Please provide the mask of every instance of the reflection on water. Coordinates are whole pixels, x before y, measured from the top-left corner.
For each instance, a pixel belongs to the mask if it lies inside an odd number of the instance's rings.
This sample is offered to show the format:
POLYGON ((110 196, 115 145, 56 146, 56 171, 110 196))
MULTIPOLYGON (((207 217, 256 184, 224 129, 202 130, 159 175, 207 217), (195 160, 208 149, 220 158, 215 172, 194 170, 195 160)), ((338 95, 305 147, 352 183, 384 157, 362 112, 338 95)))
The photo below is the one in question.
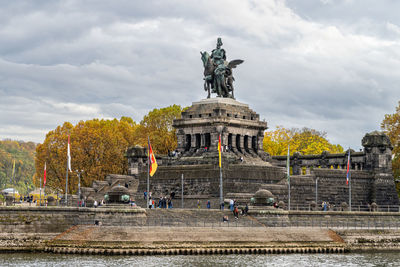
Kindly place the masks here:
POLYGON ((0 265, 5 266, 102 266, 199 266, 280 266, 361 266, 365 267, 372 266, 400 266, 400 253, 395 252, 391 253, 384 253, 340 254, 298 254, 276 255, 225 255, 191 256, 187 255, 177 256, 97 256, 75 255, 45 254, 25 254, 21 253, 11 254, 0 254, 0 265))

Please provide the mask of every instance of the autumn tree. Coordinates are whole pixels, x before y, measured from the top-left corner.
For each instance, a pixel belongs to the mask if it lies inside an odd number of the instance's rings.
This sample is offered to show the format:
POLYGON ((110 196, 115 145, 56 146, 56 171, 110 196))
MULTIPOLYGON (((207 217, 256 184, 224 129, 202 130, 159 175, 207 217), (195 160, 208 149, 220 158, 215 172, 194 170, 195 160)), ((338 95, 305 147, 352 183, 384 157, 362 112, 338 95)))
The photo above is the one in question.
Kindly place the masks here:
POLYGON ((138 127, 136 135, 138 143, 143 147, 147 147, 147 141, 149 136, 153 148, 155 153, 162 154, 167 154, 168 150, 174 150, 177 146, 176 132, 172 125, 174 119, 181 118, 182 107, 178 105, 173 105, 168 107, 158 109, 154 109, 147 114, 140 123, 138 127))
POLYGON ((28 142, 8 140, 0 141, 0 189, 8 187, 15 187, 20 193, 25 194, 33 188, 33 181, 32 179, 35 172, 34 165, 34 161, 36 144, 32 142, 28 142), (14 180, 12 179, 12 175, 13 163, 15 160, 15 169, 14 180))
POLYGON ((308 128, 299 129, 297 128, 287 129, 281 126, 277 126, 275 131, 269 131, 265 132, 263 143, 264 152, 265 151, 272 155, 287 155, 288 144, 292 155, 295 151, 305 155, 314 154, 319 154, 325 151, 332 153, 343 153, 343 148, 339 145, 331 144, 326 138, 326 134, 327 133, 308 128))
MULTIPOLYGON (((51 188, 65 190, 65 185, 67 162, 67 142, 69 134, 71 144, 72 170, 84 170, 81 181, 82 186, 90 186, 94 180, 103 180, 106 174, 114 173, 123 174, 127 173, 127 162, 124 156, 127 148, 137 144, 135 141, 135 133, 137 129, 136 123, 130 118, 123 117, 119 120, 102 120, 96 119, 85 121, 81 121, 74 126, 71 123, 67 122, 47 134, 44 143, 38 145, 36 151, 37 155, 35 164, 36 168, 35 185, 39 185, 38 177, 43 176, 44 164, 47 163, 47 185, 51 188)), ((69 192, 74 192, 77 188, 77 174, 74 172, 69 174, 69 192)))
MULTIPOLYGON (((381 127, 383 130, 389 137, 393 146, 393 158, 392 163, 393 173, 396 180, 400 180, 400 100, 399 104, 396 108, 396 112, 393 114, 386 114, 381 124, 381 127)), ((396 185, 397 191, 400 196, 400 181, 396 185)))

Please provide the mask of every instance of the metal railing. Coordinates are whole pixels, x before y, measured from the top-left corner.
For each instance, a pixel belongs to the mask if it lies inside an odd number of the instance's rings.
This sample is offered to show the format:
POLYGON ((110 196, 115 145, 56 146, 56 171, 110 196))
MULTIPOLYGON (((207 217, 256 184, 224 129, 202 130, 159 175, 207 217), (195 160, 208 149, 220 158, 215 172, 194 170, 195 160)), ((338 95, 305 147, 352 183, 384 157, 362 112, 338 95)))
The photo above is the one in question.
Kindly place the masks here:
MULTIPOLYGON (((400 212, 400 206, 396 205, 382 205, 374 207, 370 207, 366 205, 352 205, 351 210, 353 212, 400 212)), ((349 207, 345 208, 342 208, 340 204, 332 205, 332 204, 326 208, 326 210, 320 205, 316 206, 308 205, 291 205, 291 211, 350 211, 349 207)), ((287 206, 286 208, 285 206, 284 210, 288 210, 287 206)))
POLYGON ((377 220, 373 218, 368 218, 357 220, 353 218, 315 218, 303 219, 291 218, 293 219, 274 217, 276 218, 247 218, 231 219, 225 222, 222 221, 198 219, 185 220, 165 219, 166 218, 157 220, 151 219, 140 221, 132 221, 121 219, 112 222, 102 221, 99 219, 77 220, 74 224, 85 225, 122 226, 149 227, 147 228, 158 227, 205 227, 209 228, 232 227, 246 227, 244 228, 258 227, 275 228, 280 227, 285 228, 287 227, 298 228, 343 229, 394 229, 398 230, 400 227, 400 220, 377 220))

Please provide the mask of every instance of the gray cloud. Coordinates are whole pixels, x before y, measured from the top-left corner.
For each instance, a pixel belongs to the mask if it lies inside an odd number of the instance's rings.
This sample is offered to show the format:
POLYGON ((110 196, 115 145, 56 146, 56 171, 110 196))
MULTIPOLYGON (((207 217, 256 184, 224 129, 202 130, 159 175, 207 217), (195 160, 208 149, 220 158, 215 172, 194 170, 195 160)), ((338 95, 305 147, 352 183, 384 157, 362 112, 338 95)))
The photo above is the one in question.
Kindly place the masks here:
POLYGON ((221 36, 229 59, 241 58, 246 61, 235 70, 237 100, 247 103, 274 127, 280 125, 287 127, 308 127, 326 131, 331 142, 358 148, 362 137, 366 132, 377 129, 385 113, 393 113, 398 100, 397 85, 400 81, 400 20, 395 12, 399 4, 392 1, 328 1, 227 1, 178 1, 15 1, 5 1, 0 12, 0 39, 0 138, 24 139, 43 142, 46 132, 67 121, 74 123, 84 119, 130 116, 138 122, 150 109, 176 104, 185 106, 206 96, 202 88, 202 67, 199 51, 209 51, 215 47, 216 37, 221 36), (215 11, 215 6, 224 7, 223 12, 215 11))

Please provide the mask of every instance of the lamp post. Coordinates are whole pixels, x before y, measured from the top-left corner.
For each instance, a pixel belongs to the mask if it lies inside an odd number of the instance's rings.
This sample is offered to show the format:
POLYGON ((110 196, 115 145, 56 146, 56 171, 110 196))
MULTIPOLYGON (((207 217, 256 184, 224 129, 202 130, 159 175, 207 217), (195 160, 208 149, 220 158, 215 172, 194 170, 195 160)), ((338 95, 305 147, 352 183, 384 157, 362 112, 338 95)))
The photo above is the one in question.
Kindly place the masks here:
POLYGON ((315 187, 316 191, 315 200, 317 207, 318 205, 318 178, 319 180, 318 176, 315 181, 315 187))
POLYGON ((80 187, 81 175, 83 172, 83 170, 76 170, 76 171, 78 178, 78 197, 79 201, 78 202, 80 206, 81 200, 81 189, 80 187))

